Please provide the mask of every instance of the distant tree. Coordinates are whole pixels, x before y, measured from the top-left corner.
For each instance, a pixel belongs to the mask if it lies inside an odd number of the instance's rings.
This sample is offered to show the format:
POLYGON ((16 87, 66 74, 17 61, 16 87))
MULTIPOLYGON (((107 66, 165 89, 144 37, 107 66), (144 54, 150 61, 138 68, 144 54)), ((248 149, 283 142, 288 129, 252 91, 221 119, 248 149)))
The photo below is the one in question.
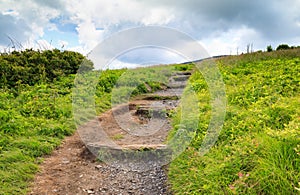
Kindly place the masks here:
POLYGON ((268 46, 267 47, 267 52, 272 52, 273 50, 272 46, 270 45, 268 46))
POLYGON ((291 46, 290 49, 299 49, 300 47, 300 46, 291 46))
POLYGON ((287 44, 282 44, 278 46, 276 50, 278 51, 279 50, 285 50, 290 49, 289 45, 287 44))

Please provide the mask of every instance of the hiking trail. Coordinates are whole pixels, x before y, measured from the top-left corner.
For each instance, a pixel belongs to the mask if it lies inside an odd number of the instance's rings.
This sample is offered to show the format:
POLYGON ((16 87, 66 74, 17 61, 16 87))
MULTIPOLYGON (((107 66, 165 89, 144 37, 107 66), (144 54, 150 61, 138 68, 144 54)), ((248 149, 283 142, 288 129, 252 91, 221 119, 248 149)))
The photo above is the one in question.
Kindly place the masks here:
POLYGON ((180 98, 191 72, 175 72, 169 79, 169 84, 162 90, 157 91, 153 93, 145 94, 135 97, 127 103, 116 106, 78 128, 74 135, 65 138, 62 144, 50 155, 46 157, 40 165, 40 170, 36 175, 28 194, 65 194, 63 195, 87 194, 171 194, 168 188, 166 172, 167 166, 164 158, 160 159, 160 156, 168 153, 167 146, 165 142, 171 126, 168 113, 176 108, 179 104, 180 98), (102 162, 95 157, 102 153, 105 155, 102 162), (108 152, 110 155, 105 156, 108 152))

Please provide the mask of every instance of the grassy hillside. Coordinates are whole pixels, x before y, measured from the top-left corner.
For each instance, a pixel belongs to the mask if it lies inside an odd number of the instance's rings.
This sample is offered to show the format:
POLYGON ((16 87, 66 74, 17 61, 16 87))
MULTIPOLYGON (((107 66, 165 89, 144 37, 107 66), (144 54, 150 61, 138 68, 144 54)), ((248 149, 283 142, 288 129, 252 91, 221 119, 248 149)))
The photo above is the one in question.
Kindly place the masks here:
MULTIPOLYGON (((76 128, 74 122, 72 110, 72 89, 74 85, 75 73, 83 59, 80 54, 71 52, 61 52, 57 50, 41 52, 28 50, 23 52, 15 52, 11 54, 3 54, 0 58, 0 72, 2 81, 0 87, 0 194, 26 194, 28 190, 28 186, 34 175, 38 170, 38 165, 42 160, 43 155, 50 154, 61 142, 65 136, 72 135, 76 128), (57 62, 56 66, 51 66, 53 62, 57 62)), ((137 95, 152 90, 156 90, 160 88, 161 82, 166 81, 167 76, 178 67, 174 66, 160 66, 152 68, 129 70, 124 69, 120 70, 108 70, 100 72, 96 87, 95 99, 96 105, 95 109, 98 114, 110 108, 111 104, 111 92, 119 78, 122 78, 124 87, 131 87, 127 81, 136 81, 132 95, 137 95), (157 82, 157 75, 161 75, 157 82)), ((91 69, 90 65, 86 68, 91 69)))
MULTIPOLYGON (((236 57, 228 57, 216 60, 226 86, 227 110, 224 125, 217 142, 206 155, 200 156, 198 152, 205 135, 209 123, 211 110, 209 92, 205 81, 200 72, 195 72, 190 79, 188 87, 196 91, 199 101, 200 113, 200 121, 198 125, 197 134, 187 150, 171 163, 169 170, 169 178, 173 191, 177 194, 300 194, 300 188, 300 59, 300 50, 291 50, 266 53, 259 53, 244 55, 236 57)), ((180 121, 180 110, 173 121, 175 127, 180 121)), ((171 134, 176 133, 176 127, 171 134)))
MULTIPOLYGON (((200 156, 198 152, 207 129, 211 114, 210 97, 205 80, 199 72, 195 72, 190 79, 188 87, 196 92, 199 100, 200 118, 196 135, 187 150, 171 163, 169 171, 169 179, 175 194, 299 194, 300 183, 300 100, 300 50, 294 50, 266 53, 260 53, 220 59, 216 61, 224 80, 226 86, 227 106, 227 112, 223 129, 215 146, 204 156, 200 156)), ((26 194, 29 185, 38 169, 38 165, 42 160, 43 155, 50 154, 60 143, 65 136, 72 134, 75 130, 72 108, 72 89, 74 85, 75 73, 84 57, 76 53, 55 51, 37 52, 30 50, 24 52, 1 55, 0 60, 0 72, 1 76, 0 93, 0 194, 26 194)), ((160 88, 172 71, 183 70, 190 67, 189 65, 177 65, 131 70, 109 70, 103 71, 97 81, 95 97, 96 111, 98 115, 111 107, 111 94, 116 82, 121 81, 118 94, 126 99, 128 91, 132 91, 132 96, 160 88)), ((177 131, 181 111, 174 113, 173 121, 174 129, 169 135, 173 135, 177 131)), ((86 68, 91 69, 90 65, 86 68)))

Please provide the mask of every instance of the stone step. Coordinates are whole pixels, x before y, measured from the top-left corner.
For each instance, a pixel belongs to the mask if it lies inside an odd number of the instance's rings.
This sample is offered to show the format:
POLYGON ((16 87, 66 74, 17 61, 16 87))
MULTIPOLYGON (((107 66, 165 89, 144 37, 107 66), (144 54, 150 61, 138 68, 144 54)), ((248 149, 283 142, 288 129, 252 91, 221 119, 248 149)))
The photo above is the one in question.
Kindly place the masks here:
POLYGON ((183 89, 186 87, 186 82, 182 83, 183 82, 170 82, 167 86, 167 88, 172 89, 180 89, 178 88, 183 89))
POLYGON ((166 95, 162 93, 157 92, 156 94, 148 94, 142 95, 137 98, 134 99, 139 100, 178 100, 181 98, 176 95, 169 95, 169 93, 166 94, 166 95))
POLYGON ((178 75, 171 77, 174 81, 187 81, 189 79, 190 75, 178 75))
POLYGON ((165 145, 163 144, 137 144, 127 145, 115 146, 117 145, 111 146, 100 143, 89 143, 91 144, 87 144, 87 148, 94 154, 96 155, 98 159, 103 161, 106 162, 129 162, 140 163, 152 161, 156 162, 163 161, 170 158, 172 154, 172 150, 165 145))
POLYGON ((192 72, 186 71, 185 72, 181 71, 182 72, 175 72, 174 76, 175 75, 192 75, 192 72))
POLYGON ((121 146, 123 149, 128 150, 128 149, 131 150, 143 150, 141 151, 148 150, 162 150, 167 148, 167 145, 161 144, 134 144, 130 145, 125 145, 121 146))
POLYGON ((127 150, 140 151, 157 150, 163 150, 167 149, 167 145, 163 144, 137 144, 119 145, 108 145, 98 142, 94 142, 96 143, 91 143, 87 144, 87 147, 92 150, 102 150, 102 149, 114 151, 123 151, 127 150))
POLYGON ((147 105, 145 106, 139 106, 136 111, 135 114, 139 116, 141 116, 145 118, 163 118, 167 117, 167 111, 171 110, 169 109, 170 106, 166 107, 166 105, 156 106, 151 105, 147 105))

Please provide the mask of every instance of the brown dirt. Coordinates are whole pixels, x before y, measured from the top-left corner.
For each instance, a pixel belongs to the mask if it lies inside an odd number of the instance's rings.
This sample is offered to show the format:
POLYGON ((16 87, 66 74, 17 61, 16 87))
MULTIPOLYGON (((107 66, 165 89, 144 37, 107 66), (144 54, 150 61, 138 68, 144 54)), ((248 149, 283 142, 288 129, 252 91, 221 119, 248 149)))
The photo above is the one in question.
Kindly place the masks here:
POLYGON ((44 161, 40 167, 40 172, 36 175, 30 195, 31 194, 84 194, 85 190, 91 189, 95 184, 99 184, 97 180, 106 176, 104 174, 96 170, 97 166, 103 164, 96 161, 96 157, 88 151, 76 132, 74 135, 66 138, 61 146, 54 151, 50 156, 46 157, 44 161))

